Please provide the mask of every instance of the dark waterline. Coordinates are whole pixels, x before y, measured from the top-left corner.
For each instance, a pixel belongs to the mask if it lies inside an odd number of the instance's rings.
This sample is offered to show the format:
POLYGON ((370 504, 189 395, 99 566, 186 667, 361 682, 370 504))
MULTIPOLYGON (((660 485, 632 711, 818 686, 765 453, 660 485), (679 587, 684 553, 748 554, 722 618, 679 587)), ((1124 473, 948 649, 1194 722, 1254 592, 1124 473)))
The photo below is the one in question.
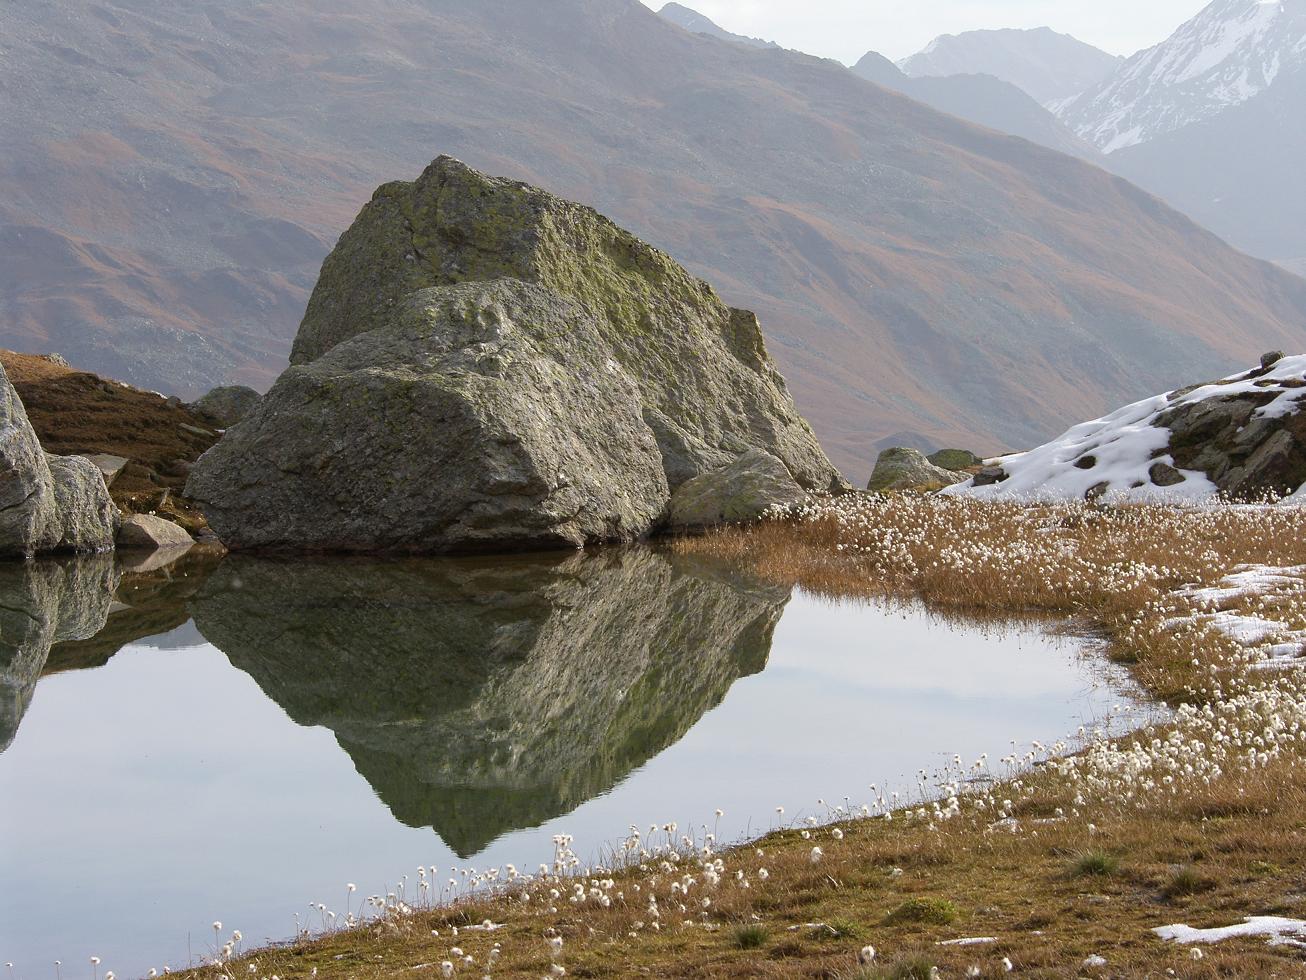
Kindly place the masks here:
POLYGON ((816 800, 866 802, 871 782, 911 789, 918 769, 935 769, 953 755, 995 757, 1035 739, 1050 743, 1131 703, 1118 678, 1082 654, 1082 643, 1028 627, 983 628, 943 620, 918 608, 829 603, 758 581, 727 567, 635 549, 607 553, 501 560, 363 562, 188 558, 170 567, 126 574, 103 561, 0 576, 0 744, 0 835, 0 962, 13 961, 18 978, 50 977, 57 958, 71 977, 95 954, 122 978, 209 952, 215 918, 253 943, 286 938, 319 900, 343 914, 346 882, 382 895, 419 865, 532 868, 551 857, 554 833, 573 833, 583 854, 652 823, 716 824, 724 841, 771 828, 781 805, 787 821, 825 813, 816 800))

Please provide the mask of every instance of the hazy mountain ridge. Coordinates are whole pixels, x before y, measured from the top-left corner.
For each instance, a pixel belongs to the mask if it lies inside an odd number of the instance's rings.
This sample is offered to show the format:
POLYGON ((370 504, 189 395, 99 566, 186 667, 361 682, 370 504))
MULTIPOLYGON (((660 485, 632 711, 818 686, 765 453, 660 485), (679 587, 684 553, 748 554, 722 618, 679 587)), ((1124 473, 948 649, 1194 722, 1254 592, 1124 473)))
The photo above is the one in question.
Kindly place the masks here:
MULTIPOLYGON (((1096 149, 1076 136, 1050 112, 1019 88, 994 76, 973 74, 944 77, 909 77, 888 59, 871 50, 850 69, 860 77, 908 96, 924 104, 973 123, 1023 138, 1055 150, 1088 159, 1098 157, 1096 149)), ((696 11, 677 3, 669 3, 659 11, 659 15, 694 33, 755 47, 778 47, 774 43, 730 33, 696 11)))
POLYGON ((903 94, 938 110, 979 125, 1026 139, 1045 147, 1085 159, 1096 160, 1099 155, 1094 147, 1076 136, 1049 111, 1016 86, 991 75, 983 74, 952 75, 945 77, 908 77, 885 57, 870 51, 851 69, 859 76, 903 94))
POLYGON ((1028 30, 1012 29, 980 30, 940 36, 920 52, 898 62, 898 67, 910 77, 939 77, 980 74, 991 75, 1017 87, 1043 105, 1073 97, 1108 78, 1119 66, 1122 59, 1067 35, 1044 27, 1028 30))
POLYGON ((1162 43, 1129 59, 1114 75, 1061 109, 1062 118, 1078 133, 1108 153, 1142 143, 1212 117, 1251 100, 1271 88, 1279 77, 1298 70, 1306 63, 1306 0, 1215 0, 1162 43))
POLYGON ((1264 348, 1302 346, 1306 282, 1237 254, 1148 195, 1098 169, 1001 134, 978 129, 858 79, 839 65, 794 53, 723 44, 676 29, 633 0, 476 0, 378 0, 363 19, 343 0, 236 7, 204 2, 37 0, 0 7, 0 90, 15 109, 0 116, 0 222, 46 244, 23 244, 0 272, 0 341, 28 349, 61 348, 78 362, 150 387, 196 388, 233 377, 265 384, 280 369, 323 255, 382 180, 413 177, 440 152, 595 206, 712 282, 732 304, 756 309, 797 401, 835 460, 854 476, 866 472, 883 441, 1025 446, 1138 394, 1225 372, 1264 348))
POLYGON ((1119 174, 1152 190, 1241 249, 1290 264, 1295 260, 1298 273, 1306 270, 1306 180, 1302 180, 1306 156, 1306 69, 1280 76, 1274 85, 1261 95, 1204 120, 1112 153, 1104 163, 1119 174))
POLYGON ((1063 121, 1108 152, 1104 165, 1157 194, 1240 248, 1302 272, 1306 267, 1306 185, 1301 176, 1306 153, 1306 0, 1215 0, 1161 44, 1131 58, 1115 76, 1062 109, 1063 121))
POLYGON ((658 12, 661 17, 692 33, 701 34, 751 47, 768 48, 779 48, 776 42, 732 33, 721 27, 705 15, 675 2, 671 2, 664 5, 658 12))

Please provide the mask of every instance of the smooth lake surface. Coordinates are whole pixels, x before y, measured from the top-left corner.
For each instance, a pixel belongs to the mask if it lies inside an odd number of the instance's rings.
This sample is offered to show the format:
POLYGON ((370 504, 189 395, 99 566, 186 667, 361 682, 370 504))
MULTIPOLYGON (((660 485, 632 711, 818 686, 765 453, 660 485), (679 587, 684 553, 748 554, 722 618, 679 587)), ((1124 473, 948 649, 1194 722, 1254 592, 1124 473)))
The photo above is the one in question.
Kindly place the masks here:
POLYGON ((634 548, 591 555, 481 561, 278 561, 190 556, 169 567, 127 571, 109 564, 0 572, 0 747, 0 954, 19 978, 52 977, 54 959, 75 977, 93 954, 123 978, 209 952, 215 918, 253 943, 288 938, 312 901, 343 910, 346 882, 382 895, 418 866, 531 868, 551 858, 553 834, 572 833, 583 856, 652 823, 713 824, 718 806, 722 841, 773 828, 781 805, 787 822, 825 813, 816 801, 871 801, 870 782, 912 790, 918 769, 934 770, 955 754, 998 757, 1035 739, 1049 743, 1108 717, 1129 695, 1083 643, 1028 627, 974 628, 909 608, 829 603, 708 564, 634 548))

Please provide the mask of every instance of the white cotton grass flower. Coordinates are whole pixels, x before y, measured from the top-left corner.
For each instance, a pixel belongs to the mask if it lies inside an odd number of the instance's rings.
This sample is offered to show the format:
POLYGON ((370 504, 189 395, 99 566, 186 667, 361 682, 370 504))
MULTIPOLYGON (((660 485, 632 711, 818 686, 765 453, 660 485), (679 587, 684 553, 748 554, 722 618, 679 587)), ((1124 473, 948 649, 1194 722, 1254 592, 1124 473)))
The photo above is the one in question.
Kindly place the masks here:
POLYGON ((859 951, 857 959, 859 965, 867 966, 873 963, 877 957, 877 952, 874 946, 868 944, 859 951))
POLYGON ((448 978, 453 977, 455 968, 453 962, 446 960, 441 963, 441 972, 443 977, 448 978))
POLYGON ((824 856, 824 853, 821 847, 816 846, 811 849, 809 856, 810 863, 815 864, 813 865, 820 863, 824 856))
POLYGON ((1001 962, 1003 967, 1004 972, 1010 973, 1014 971, 1014 965, 1009 957, 1004 957, 1001 962))

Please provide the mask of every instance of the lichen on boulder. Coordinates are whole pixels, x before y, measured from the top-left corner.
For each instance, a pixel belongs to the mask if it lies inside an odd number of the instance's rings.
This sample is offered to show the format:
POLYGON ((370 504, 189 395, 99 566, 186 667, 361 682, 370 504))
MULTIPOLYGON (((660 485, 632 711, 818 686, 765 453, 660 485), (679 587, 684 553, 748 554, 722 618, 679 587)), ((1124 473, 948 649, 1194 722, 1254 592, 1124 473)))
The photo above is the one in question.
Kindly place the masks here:
POLYGON ((189 406, 191 410, 211 419, 223 428, 227 428, 239 422, 257 407, 261 399, 260 393, 246 386, 234 385, 215 388, 189 406))
POLYGON ((764 450, 753 450, 731 464, 693 478, 677 489, 670 500, 670 526, 677 530, 699 530, 723 524, 751 522, 769 514, 784 512, 802 505, 809 498, 779 459, 764 450))
POLYGON ((451 552, 557 547, 636 538, 665 525, 671 494, 684 483, 761 449, 778 459, 804 491, 833 491, 846 486, 795 407, 765 348, 756 316, 728 308, 710 288, 667 257, 590 209, 523 184, 484 176, 449 158, 439 158, 415 182, 381 186, 325 263, 294 347, 291 366, 256 409, 196 464, 186 492, 203 503, 212 526, 230 547, 300 550, 451 552))
POLYGON ((881 452, 868 485, 868 491, 884 493, 917 490, 935 490, 955 484, 965 479, 964 475, 931 463, 919 450, 905 447, 892 447, 881 452))

